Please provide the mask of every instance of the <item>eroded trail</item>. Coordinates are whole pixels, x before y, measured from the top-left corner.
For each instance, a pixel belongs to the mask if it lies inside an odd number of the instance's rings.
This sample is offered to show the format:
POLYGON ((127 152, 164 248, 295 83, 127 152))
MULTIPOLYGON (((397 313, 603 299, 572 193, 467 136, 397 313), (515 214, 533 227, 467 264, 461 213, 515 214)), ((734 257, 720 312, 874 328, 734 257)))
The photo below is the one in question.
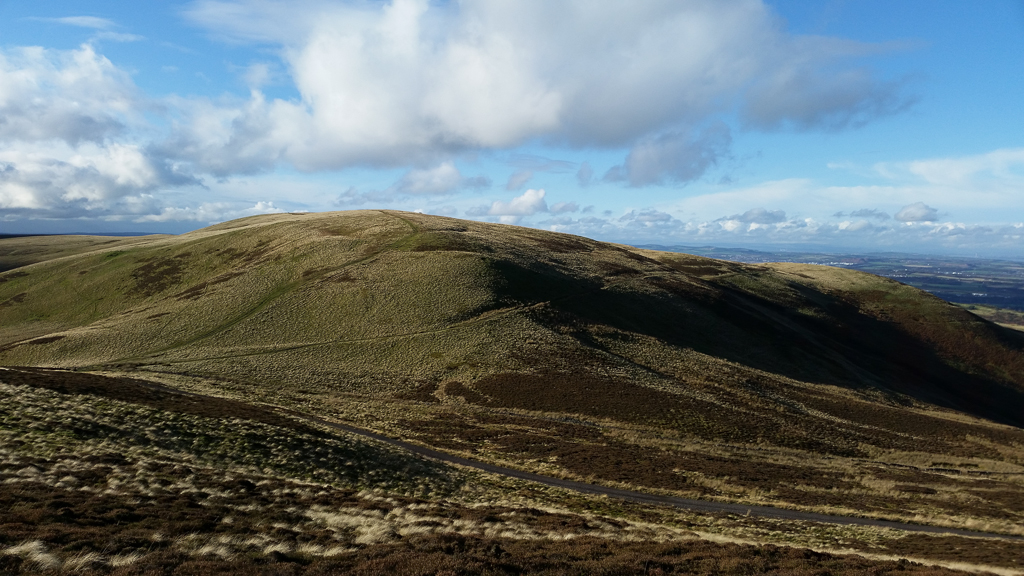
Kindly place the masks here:
POLYGON ((823 514, 779 508, 690 499, 652 494, 597 485, 536 474, 502 466, 469 459, 385 436, 372 431, 346 424, 324 420, 313 416, 289 411, 292 415, 333 428, 389 444, 409 451, 418 455, 450 464, 467 467, 490 473, 588 494, 603 496, 645 504, 669 506, 697 512, 718 513, 844 525, 870 526, 912 532, 953 535, 971 537, 995 538, 1024 541, 1024 537, 866 518, 823 514))
POLYGON ((1018 536, 859 517, 832 515, 773 507, 690 499, 615 488, 542 475, 471 459, 393 438, 359 427, 272 405, 257 405, 235 400, 174 389, 154 382, 132 378, 103 376, 57 369, 0 367, 0 380, 5 372, 39 376, 49 375, 53 382, 24 382, 30 385, 50 388, 63 393, 99 395, 122 401, 134 402, 156 391, 161 395, 157 409, 189 412, 209 417, 218 417, 220 413, 282 425, 288 416, 402 449, 418 456, 440 462, 586 494, 609 497, 649 505, 669 506, 701 513, 717 513, 842 525, 868 526, 912 532, 1024 541, 1024 536, 1018 536), (89 379, 86 385, 60 383, 74 374, 89 379))

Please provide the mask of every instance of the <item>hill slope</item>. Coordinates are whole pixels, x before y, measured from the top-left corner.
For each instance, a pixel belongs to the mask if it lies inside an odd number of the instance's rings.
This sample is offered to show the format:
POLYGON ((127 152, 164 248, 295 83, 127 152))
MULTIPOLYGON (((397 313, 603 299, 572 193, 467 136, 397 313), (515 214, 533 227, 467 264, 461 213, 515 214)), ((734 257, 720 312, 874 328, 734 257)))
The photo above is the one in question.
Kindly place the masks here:
POLYGON ((740 265, 700 257, 635 249, 551 232, 397 212, 356 212, 258 216, 217 225, 177 237, 159 237, 39 262, 0 274, 0 363, 126 372, 180 386, 298 408, 480 458, 574 478, 699 496, 963 524, 970 521, 1009 531, 1024 518, 1019 475, 1024 469, 1024 337, 907 286, 868 274, 804 264, 740 265))

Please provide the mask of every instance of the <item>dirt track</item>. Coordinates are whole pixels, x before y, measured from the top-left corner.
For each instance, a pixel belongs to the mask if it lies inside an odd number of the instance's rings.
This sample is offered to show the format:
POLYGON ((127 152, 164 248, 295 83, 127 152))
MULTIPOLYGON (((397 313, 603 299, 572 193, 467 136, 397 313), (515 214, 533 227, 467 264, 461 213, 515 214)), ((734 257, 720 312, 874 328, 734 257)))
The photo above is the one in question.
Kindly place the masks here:
POLYGON ((372 439, 405 449, 418 455, 451 464, 468 467, 491 473, 588 494, 599 495, 645 504, 664 505, 698 512, 719 513, 845 525, 871 526, 913 532, 956 535, 960 536, 1024 540, 1024 537, 857 517, 830 515, 771 507, 727 503, 689 499, 651 494, 602 486, 541 475, 460 457, 392 438, 358 427, 324 420, 304 414, 291 412, 296 416, 340 430, 372 439))
POLYGON ((285 426, 283 414, 401 448, 417 455, 445 463, 472 468, 486 472, 583 493, 610 497, 644 504, 668 506, 704 513, 720 513, 844 525, 872 526, 914 532, 1024 541, 1024 536, 1000 534, 858 517, 831 515, 764 506, 757 506, 690 499, 652 494, 551 477, 469 459, 385 436, 375 432, 343 423, 329 421, 307 414, 279 407, 263 407, 223 398, 178 390, 150 381, 120 377, 101 376, 64 370, 23 367, 0 367, 0 371, 16 374, 38 376, 40 381, 15 382, 54 389, 63 393, 96 394, 124 401, 142 402, 158 408, 189 412, 209 417, 222 417, 221 410, 228 414, 285 426), (171 398, 140 398, 140 390, 157 391, 171 398), (181 400, 173 401, 174 396, 189 398, 186 407, 181 400), (205 400, 204 406, 193 406, 196 400, 205 400), (226 402, 230 407, 218 406, 226 402), (87 382, 75 382, 84 378, 87 382))

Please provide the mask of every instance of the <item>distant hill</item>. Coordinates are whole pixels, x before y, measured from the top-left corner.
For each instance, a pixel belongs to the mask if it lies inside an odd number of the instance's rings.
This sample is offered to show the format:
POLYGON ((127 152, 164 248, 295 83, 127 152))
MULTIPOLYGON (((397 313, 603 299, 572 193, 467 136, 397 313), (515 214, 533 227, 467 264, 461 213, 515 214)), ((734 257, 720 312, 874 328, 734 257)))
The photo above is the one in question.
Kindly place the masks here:
POLYGON ((1024 438, 1024 334, 996 325, 913 287, 859 271, 796 263, 741 264, 686 254, 647 250, 532 229, 392 211, 259 215, 176 236, 113 239, 48 237, 0 240, 0 305, 0 365, 50 367, 117 374, 351 422, 388 434, 478 459, 591 482, 698 497, 1012 531, 1024 520, 1024 438))

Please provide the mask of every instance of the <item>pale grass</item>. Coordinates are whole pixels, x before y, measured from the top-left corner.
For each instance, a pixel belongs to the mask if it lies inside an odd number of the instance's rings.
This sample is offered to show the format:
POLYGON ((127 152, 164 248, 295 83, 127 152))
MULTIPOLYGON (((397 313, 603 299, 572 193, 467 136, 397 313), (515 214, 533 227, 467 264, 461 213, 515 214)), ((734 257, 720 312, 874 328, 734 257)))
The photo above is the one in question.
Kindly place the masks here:
POLYGON ((815 551, 838 555, 857 555, 870 560, 885 561, 892 561, 905 560, 925 565, 973 573, 994 574, 1001 576, 1019 576, 1024 574, 1024 570, 1015 569, 1006 567, 953 561, 939 560, 922 557, 910 556, 902 556, 874 553, 850 549, 822 547, 814 549, 815 551))
POLYGON ((230 547, 224 544, 210 542, 203 545, 190 552, 198 556, 214 556, 222 559, 227 560, 234 556, 233 552, 230 547))
POLYGON ((1 551, 5 555, 13 555, 20 556, 44 569, 50 569, 59 567, 63 564, 56 555, 52 554, 42 541, 37 540, 33 540, 9 547, 1 551))
POLYGON ((279 553, 286 554, 292 551, 292 546, 287 543, 282 542, 268 545, 263 548, 263 552, 266 556, 275 552, 279 553))
POLYGON ((312 543, 302 543, 297 546, 296 551, 297 553, 310 556, 323 556, 327 549, 326 547, 312 543))
POLYGON ((322 555, 325 557, 331 557, 351 552, 359 550, 354 547, 336 546, 327 548, 323 551, 322 555))
POLYGON ((105 564, 107 559, 101 554, 94 552, 80 553, 68 559, 64 562, 63 567, 66 571, 77 572, 86 569, 95 564, 105 564))
POLYGON ((107 561, 108 565, 116 567, 125 566, 133 564, 144 557, 144 553, 136 551, 128 554, 120 554, 110 557, 107 561))
POLYGON ((357 535, 354 541, 357 544, 365 545, 376 544, 393 540, 397 535, 393 526, 386 523, 380 523, 367 526, 361 526, 357 528, 357 535))

